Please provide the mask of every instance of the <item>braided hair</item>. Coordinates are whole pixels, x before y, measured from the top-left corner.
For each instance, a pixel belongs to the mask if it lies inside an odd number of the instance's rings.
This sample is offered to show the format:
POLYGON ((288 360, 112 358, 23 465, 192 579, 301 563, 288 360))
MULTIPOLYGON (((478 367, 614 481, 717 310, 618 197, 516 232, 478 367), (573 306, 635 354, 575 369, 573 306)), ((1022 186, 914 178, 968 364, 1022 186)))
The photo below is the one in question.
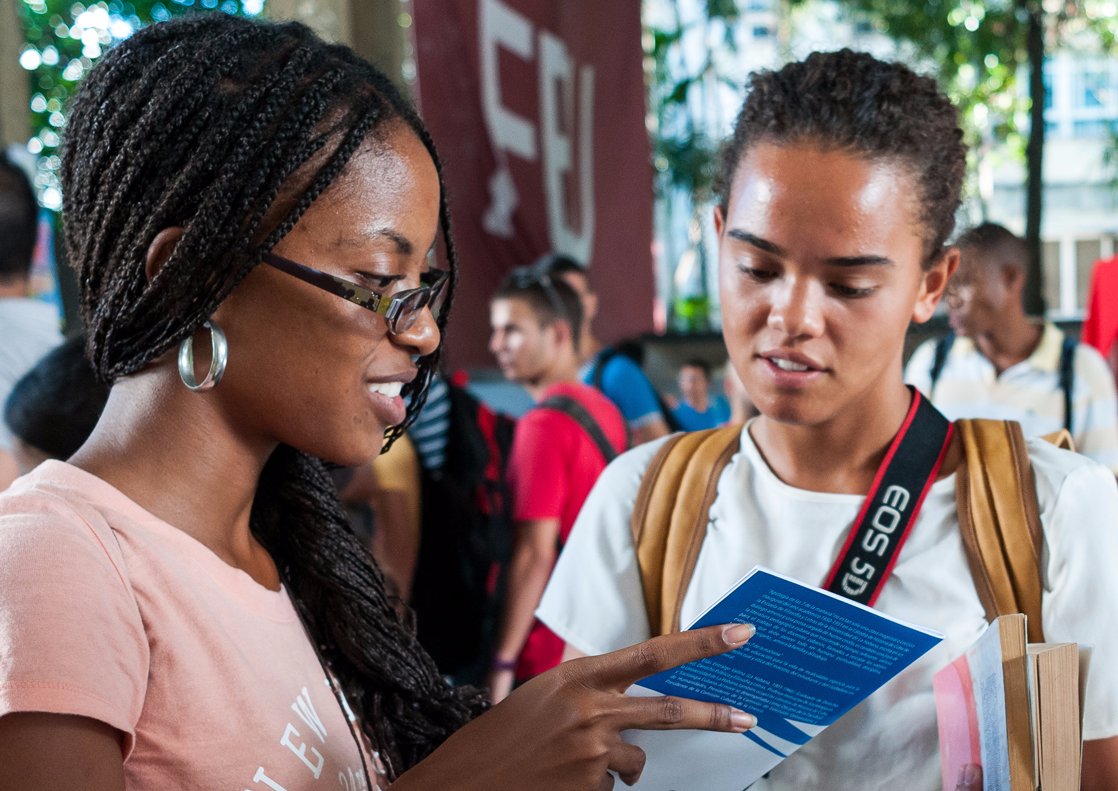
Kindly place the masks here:
MULTIPOLYGON (((457 274, 440 164, 432 140, 413 109, 383 74, 343 46, 326 44, 305 27, 205 13, 144 28, 109 52, 85 79, 72 104, 62 162, 65 244, 79 279, 88 355, 99 377, 108 383, 135 372, 194 333, 264 254, 289 232, 308 208, 338 176, 361 143, 403 121, 414 131, 434 159, 441 190, 439 218, 450 268, 449 299, 457 274), (145 275, 145 252, 158 231, 178 225, 184 233, 166 262, 150 282, 145 275)), ((258 485, 251 516, 251 529, 273 558, 318 650, 360 715, 362 727, 396 775, 418 762, 485 706, 478 691, 449 687, 385 593, 384 576, 352 533, 324 463, 283 444, 268 459, 258 485)), ((399 436, 422 407, 439 351, 419 359, 419 374, 404 392, 410 396, 407 420, 388 431, 389 442, 399 436)), ((437 319, 442 332, 449 309, 437 319)))

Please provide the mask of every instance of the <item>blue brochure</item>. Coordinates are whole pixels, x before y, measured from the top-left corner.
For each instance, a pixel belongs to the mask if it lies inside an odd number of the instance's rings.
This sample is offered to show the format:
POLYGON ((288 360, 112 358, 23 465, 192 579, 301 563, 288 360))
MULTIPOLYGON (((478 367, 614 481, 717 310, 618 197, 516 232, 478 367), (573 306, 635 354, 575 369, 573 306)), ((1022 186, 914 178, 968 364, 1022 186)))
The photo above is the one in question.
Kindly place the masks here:
POLYGON ((753 623, 758 633, 742 648, 651 676, 629 690, 632 695, 668 695, 729 704, 758 717, 757 727, 741 735, 674 731, 625 734, 628 740, 645 748, 649 759, 638 788, 660 791, 741 791, 878 689, 942 640, 938 633, 900 621, 875 610, 757 566, 727 594, 708 609, 689 628, 728 623, 753 623))

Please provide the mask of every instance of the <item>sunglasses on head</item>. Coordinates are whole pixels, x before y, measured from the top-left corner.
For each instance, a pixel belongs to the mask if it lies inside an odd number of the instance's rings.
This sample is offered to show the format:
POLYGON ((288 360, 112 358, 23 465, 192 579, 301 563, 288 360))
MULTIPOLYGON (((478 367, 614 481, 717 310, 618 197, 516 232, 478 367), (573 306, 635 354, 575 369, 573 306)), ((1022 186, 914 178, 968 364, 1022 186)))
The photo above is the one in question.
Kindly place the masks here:
POLYGON ((525 288, 536 285, 541 287, 557 316, 568 318, 568 311, 554 285, 553 277, 543 269, 535 266, 528 266, 515 271, 513 277, 516 287, 525 288))

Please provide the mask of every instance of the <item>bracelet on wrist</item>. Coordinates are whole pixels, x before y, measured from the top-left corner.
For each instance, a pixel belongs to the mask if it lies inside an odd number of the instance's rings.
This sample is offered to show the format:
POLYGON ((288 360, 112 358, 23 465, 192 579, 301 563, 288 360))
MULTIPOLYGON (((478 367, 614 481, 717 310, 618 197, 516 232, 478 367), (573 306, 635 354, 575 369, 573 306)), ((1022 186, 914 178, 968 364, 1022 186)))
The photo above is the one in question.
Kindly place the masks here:
POLYGON ((494 657, 491 664, 491 669, 495 671, 507 672, 508 671, 515 671, 519 662, 515 659, 508 660, 494 657))

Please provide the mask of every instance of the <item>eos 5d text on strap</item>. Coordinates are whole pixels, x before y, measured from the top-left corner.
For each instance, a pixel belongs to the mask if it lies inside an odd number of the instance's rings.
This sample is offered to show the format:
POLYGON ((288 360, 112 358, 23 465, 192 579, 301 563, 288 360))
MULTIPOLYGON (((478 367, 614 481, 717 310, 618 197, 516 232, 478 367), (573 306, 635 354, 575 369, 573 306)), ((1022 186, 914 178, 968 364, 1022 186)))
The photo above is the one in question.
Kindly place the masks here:
POLYGON ((916 519, 925 497, 937 476, 953 434, 953 425, 914 388, 910 388, 913 400, 903 424, 891 443, 843 548, 823 585, 829 591, 869 606, 874 604, 916 519))

